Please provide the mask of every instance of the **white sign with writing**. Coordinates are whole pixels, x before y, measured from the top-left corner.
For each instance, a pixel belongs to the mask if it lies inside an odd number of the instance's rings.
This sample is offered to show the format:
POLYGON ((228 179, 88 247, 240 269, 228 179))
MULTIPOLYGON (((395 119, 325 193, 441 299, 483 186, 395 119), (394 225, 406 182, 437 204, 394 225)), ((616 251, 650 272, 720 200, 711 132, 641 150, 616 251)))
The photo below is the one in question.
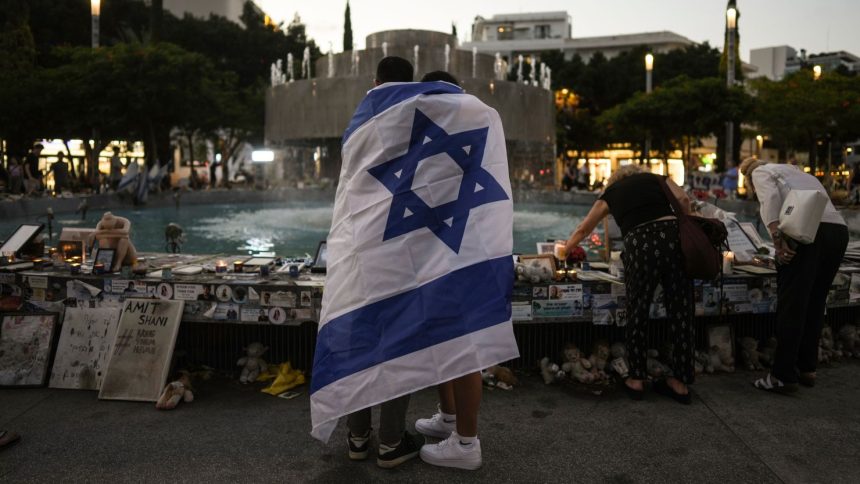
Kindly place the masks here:
POLYGON ((116 332, 120 311, 115 308, 92 308, 74 307, 66 309, 60 337, 55 357, 49 387, 54 388, 96 390, 100 388, 116 332))
POLYGON ((143 299, 127 299, 122 306, 122 312, 107 369, 99 394, 99 399, 108 399, 146 401, 156 402, 166 382, 172 355, 184 306, 184 301, 174 301, 143 299))

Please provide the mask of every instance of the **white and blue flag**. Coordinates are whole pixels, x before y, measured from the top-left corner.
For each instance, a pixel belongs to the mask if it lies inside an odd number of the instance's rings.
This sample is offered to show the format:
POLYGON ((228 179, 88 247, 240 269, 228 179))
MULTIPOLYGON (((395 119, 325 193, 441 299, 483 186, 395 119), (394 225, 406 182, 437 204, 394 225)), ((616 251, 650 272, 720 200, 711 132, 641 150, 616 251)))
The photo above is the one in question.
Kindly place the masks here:
POLYGON ((312 436, 326 442, 341 416, 518 357, 511 321, 511 293, 513 284, 512 241, 513 208, 503 128, 497 112, 456 86, 442 82, 421 83, 386 83, 370 91, 356 111, 343 137, 343 162, 328 242, 328 268, 311 382, 312 436))

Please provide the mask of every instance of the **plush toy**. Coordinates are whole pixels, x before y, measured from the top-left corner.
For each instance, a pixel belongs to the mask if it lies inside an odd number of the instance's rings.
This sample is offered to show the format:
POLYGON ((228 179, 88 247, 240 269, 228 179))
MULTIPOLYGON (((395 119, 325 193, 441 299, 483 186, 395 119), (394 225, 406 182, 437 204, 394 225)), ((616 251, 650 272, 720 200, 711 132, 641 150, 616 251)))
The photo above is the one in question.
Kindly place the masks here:
POLYGON ((595 375, 596 379, 601 381, 609 379, 608 372, 609 371, 608 364, 610 356, 610 348, 608 343, 604 340, 599 340, 594 345, 589 361, 591 363, 592 371, 595 375))
POLYGON ((518 279, 534 283, 547 282, 552 280, 554 276, 549 268, 541 265, 539 259, 534 259, 526 263, 517 263, 515 269, 518 279))
POLYGON ((627 358, 627 353, 625 345, 619 341, 610 345, 610 354, 612 359, 610 362, 610 366, 612 371, 622 378, 627 378, 629 373, 629 362, 627 358))
POLYGON ((841 352, 844 357, 849 358, 851 357, 860 358, 860 337, 858 337, 857 327, 851 324, 846 324, 839 329, 838 336, 838 342, 837 347, 841 352))
POLYGON ((111 267, 104 269, 111 272, 119 271, 122 266, 133 266, 137 260, 137 255, 135 247, 129 238, 131 222, 126 218, 115 216, 110 212, 106 212, 98 223, 94 232, 89 235, 87 245, 92 246, 94 240, 98 242, 99 249, 112 249, 115 251, 111 267))
POLYGON ((743 363, 748 370, 760 370, 764 369, 764 366, 760 360, 761 354, 758 350, 758 341, 754 338, 748 336, 739 339, 739 344, 741 348, 741 354, 743 363))
POLYGON ((491 374, 495 378, 498 387, 505 389, 509 389, 519 384, 518 380, 511 370, 509 368, 497 365, 494 365, 487 369, 487 372, 491 374))
POLYGON ((659 352, 655 349, 648 349, 646 352, 646 371, 648 375, 655 379, 658 379, 669 375, 670 369, 659 360, 659 352))
POLYGON ((695 356, 694 364, 695 374, 709 373, 714 373, 714 368, 711 362, 710 356, 707 352, 696 350, 694 354, 695 356))
POLYGON ((267 364, 261 357, 269 348, 258 342, 250 343, 245 349, 248 355, 237 360, 237 365, 243 367, 239 379, 241 383, 246 384, 255 381, 261 372, 267 370, 267 364))
POLYGON ((595 375, 592 371, 592 366, 590 361, 583 356, 581 352, 575 344, 570 343, 565 347, 564 352, 565 362, 562 366, 562 370, 571 378, 581 383, 593 383, 595 379, 595 375))
POLYGON ((551 363, 548 357, 544 357, 540 362, 541 374, 545 383, 549 385, 565 378, 565 372, 561 370, 557 364, 551 363))
POLYGON ((818 362, 827 365, 837 362, 841 357, 841 351, 836 350, 831 328, 825 325, 822 328, 819 344, 818 357, 818 362))
POLYGON ((181 376, 176 380, 167 384, 159 398, 156 404, 156 408, 162 410, 169 410, 175 408, 181 400, 187 403, 192 402, 194 398, 190 382, 189 373, 183 372, 181 376))
POLYGON ((721 349, 718 345, 713 345, 709 350, 709 356, 711 364, 713 367, 714 371, 734 372, 734 359, 731 355, 729 349, 721 349))
MULTIPOLYGON (((760 351, 760 360, 764 365, 768 367, 772 367, 774 363, 775 354, 777 345, 777 339, 774 337, 769 337, 766 344, 760 351)), ((832 337, 831 339, 831 345, 832 343, 832 337)))

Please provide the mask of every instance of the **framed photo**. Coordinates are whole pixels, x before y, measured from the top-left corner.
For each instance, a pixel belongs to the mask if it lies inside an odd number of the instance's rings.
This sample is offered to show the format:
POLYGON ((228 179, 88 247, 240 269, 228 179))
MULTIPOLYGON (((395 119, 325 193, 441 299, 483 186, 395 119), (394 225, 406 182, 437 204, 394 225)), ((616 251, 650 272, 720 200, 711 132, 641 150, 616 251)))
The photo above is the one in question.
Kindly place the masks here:
POLYGON ((520 263, 529 266, 538 267, 542 273, 541 280, 554 280, 556 276, 556 265, 554 256, 551 254, 525 255, 520 255, 520 263))
POLYGON ((537 254, 541 255, 546 254, 554 255, 555 241, 552 242, 537 242, 536 244, 537 254))
POLYGON ((45 385, 50 372, 52 349, 58 313, 5 313, 0 320, 0 386, 25 386, 36 387, 45 385))
POLYGON ((104 270, 107 272, 112 272, 116 250, 111 248, 99 248, 96 253, 94 260, 94 264, 99 263, 104 264, 104 270))

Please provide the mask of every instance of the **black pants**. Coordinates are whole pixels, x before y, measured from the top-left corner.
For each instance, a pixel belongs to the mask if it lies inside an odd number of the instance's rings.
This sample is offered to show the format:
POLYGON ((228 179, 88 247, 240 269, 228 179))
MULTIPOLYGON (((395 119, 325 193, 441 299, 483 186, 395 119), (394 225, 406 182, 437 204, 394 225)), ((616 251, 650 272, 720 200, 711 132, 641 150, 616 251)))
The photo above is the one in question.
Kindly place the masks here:
MULTIPOLYGON (((387 445, 392 445, 399 442, 405 430, 405 419, 409 404, 410 399, 410 395, 408 394, 380 404, 379 441, 387 445)), ((347 424, 350 433, 354 436, 363 436, 370 430, 372 425, 371 418, 371 408, 365 408, 348 415, 347 424)))
POLYGON ((692 316, 692 282, 684 269, 677 220, 668 220, 644 224, 635 228, 624 237, 624 251, 623 256, 627 302, 627 346, 629 354, 631 378, 646 379, 646 352, 648 348, 647 334, 650 306, 658 284, 662 287, 667 319, 654 322, 667 325, 670 341, 672 345, 671 366, 674 377, 685 383, 692 383, 694 379, 694 354, 695 334, 692 316))
POLYGON ((772 374, 783 382, 794 383, 798 381, 797 372, 811 372, 816 371, 819 340, 824 316, 827 294, 844 255, 849 238, 846 225, 822 223, 812 244, 798 246, 792 262, 778 266, 777 347, 772 374))

